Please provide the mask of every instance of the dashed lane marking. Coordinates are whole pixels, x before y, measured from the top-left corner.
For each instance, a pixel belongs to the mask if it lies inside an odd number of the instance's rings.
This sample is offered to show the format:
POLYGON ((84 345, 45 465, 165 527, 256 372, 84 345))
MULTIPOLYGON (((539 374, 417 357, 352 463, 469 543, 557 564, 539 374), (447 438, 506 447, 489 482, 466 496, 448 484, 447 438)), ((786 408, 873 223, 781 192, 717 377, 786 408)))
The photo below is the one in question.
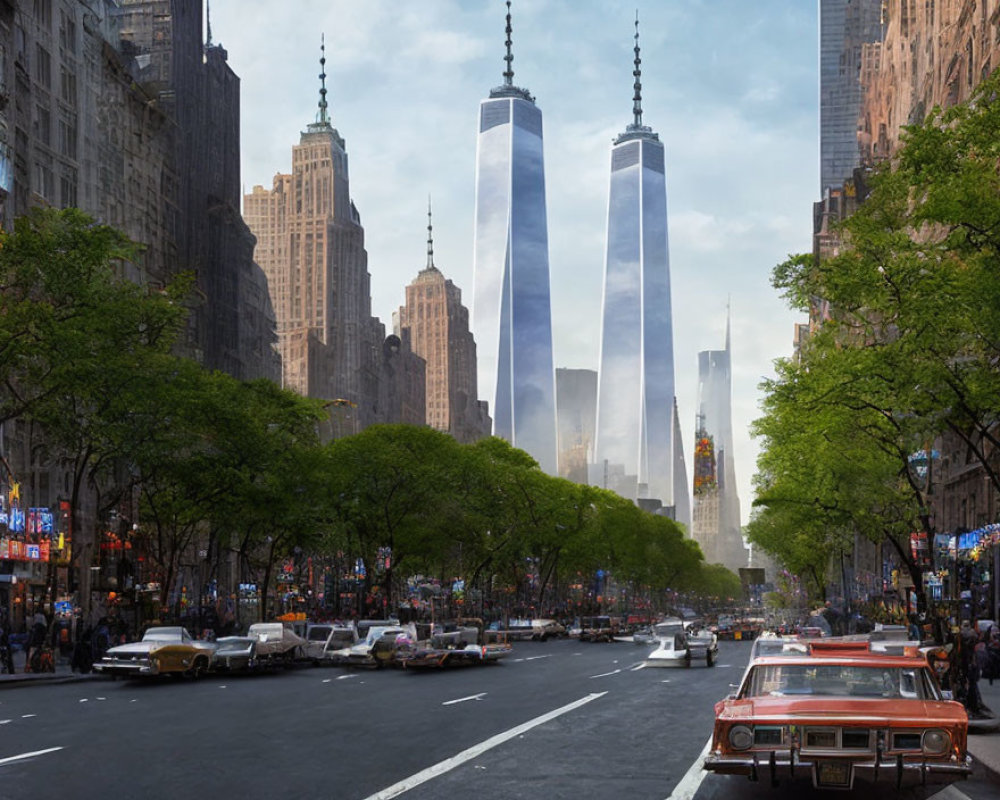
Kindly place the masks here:
POLYGON ((445 706, 459 703, 471 700, 479 700, 487 694, 486 692, 482 692, 475 695, 469 696, 464 697, 453 700, 442 702, 445 706))
POLYGON ((596 675, 590 676, 591 679, 609 676, 617 674, 621 672, 621 668, 614 670, 610 672, 603 673, 596 675))
POLYGON ((542 715, 502 733, 496 735, 480 743, 382 790, 370 796, 365 800, 389 800, 445 773, 512 739, 521 735, 534 728, 584 705, 607 694, 607 692, 591 693, 580 699, 542 715))
POLYGON ((58 751, 64 748, 60 746, 37 751, 34 751, 25 753, 0 759, 0 766, 18 761, 24 760, 38 756, 58 751))

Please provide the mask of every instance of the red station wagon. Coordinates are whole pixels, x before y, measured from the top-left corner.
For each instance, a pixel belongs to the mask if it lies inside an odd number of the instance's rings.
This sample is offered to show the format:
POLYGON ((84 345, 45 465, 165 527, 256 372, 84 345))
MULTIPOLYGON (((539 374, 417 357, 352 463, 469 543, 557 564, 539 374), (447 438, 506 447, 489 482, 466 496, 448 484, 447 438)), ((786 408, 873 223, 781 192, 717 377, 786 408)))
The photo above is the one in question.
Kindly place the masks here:
POLYGON ((965 778, 971 771, 971 760, 966 751, 968 717, 963 705, 945 698, 926 659, 916 647, 901 648, 902 654, 873 651, 870 642, 826 640, 799 642, 788 651, 753 657, 737 692, 716 704, 713 742, 703 768, 717 773, 747 775, 753 781, 764 779, 776 785, 781 778, 808 780, 816 787, 850 789, 857 780, 899 787, 928 783, 946 783, 965 778))

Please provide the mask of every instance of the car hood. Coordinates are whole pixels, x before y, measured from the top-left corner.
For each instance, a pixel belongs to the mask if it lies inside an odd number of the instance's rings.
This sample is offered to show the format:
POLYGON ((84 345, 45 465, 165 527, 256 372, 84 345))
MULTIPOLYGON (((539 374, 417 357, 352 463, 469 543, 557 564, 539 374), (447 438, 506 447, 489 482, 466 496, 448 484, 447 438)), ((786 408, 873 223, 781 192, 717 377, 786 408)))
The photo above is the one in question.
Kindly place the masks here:
POLYGON ((756 723, 835 724, 842 722, 860 722, 870 724, 893 723, 923 726, 928 724, 967 723, 967 714, 960 702, 902 699, 857 699, 838 697, 793 698, 785 696, 760 698, 749 700, 724 701, 717 713, 718 719, 751 720, 756 723))
POLYGON ((144 642, 140 641, 116 646, 108 649, 105 655, 113 657, 143 655, 151 653, 154 650, 168 643, 164 642, 144 642))

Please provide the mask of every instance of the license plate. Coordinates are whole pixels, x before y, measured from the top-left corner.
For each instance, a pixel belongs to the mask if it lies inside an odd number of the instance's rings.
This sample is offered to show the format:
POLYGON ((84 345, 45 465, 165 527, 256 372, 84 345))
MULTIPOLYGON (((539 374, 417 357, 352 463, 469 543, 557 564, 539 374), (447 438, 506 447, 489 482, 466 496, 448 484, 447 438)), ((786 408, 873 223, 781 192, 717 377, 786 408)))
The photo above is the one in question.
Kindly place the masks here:
POLYGON ((817 766, 817 786, 824 787, 850 787, 851 781, 851 767, 850 763, 844 762, 819 762, 817 766))

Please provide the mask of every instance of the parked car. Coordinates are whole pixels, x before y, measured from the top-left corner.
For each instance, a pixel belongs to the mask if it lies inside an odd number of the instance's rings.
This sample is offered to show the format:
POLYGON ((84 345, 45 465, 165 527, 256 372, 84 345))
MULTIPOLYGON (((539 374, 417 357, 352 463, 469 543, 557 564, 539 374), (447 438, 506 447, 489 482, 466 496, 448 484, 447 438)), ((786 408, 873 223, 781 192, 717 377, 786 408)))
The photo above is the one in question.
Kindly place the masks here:
POLYGON ((296 634, 288 623, 278 622, 263 622, 250 625, 247 633, 248 637, 256 640, 255 651, 257 663, 262 666, 269 666, 280 665, 287 666, 305 657, 305 649, 306 640, 296 634))
POLYGON ((591 617, 584 617, 581 621, 581 631, 579 635, 580 641, 596 641, 611 642, 620 630, 617 621, 608 616, 595 616, 591 617))
POLYGON ((690 627, 686 630, 687 643, 690 656, 689 662, 704 660, 707 666, 711 667, 716 664, 718 656, 718 646, 717 635, 706 628, 690 627))
POLYGON ((333 664, 353 666, 383 667, 393 660, 399 637, 404 637, 412 644, 415 638, 412 628, 399 625, 377 625, 369 627, 365 636, 352 646, 329 652, 326 658, 333 664))
POLYGON ((122 676, 133 677, 171 674, 198 677, 208 672, 212 666, 216 648, 216 643, 194 639, 184 627, 154 627, 147 630, 140 642, 129 643, 110 648, 100 660, 92 665, 96 672, 114 677, 122 676))
POLYGON ((213 665, 213 670, 228 672, 244 672, 253 670, 258 666, 257 653, 258 638, 245 636, 220 637, 216 642, 216 650, 213 665))
POLYGON ((644 665, 648 667, 690 667, 692 662, 692 654, 690 645, 682 624, 679 620, 675 622, 660 623, 654 626, 654 634, 657 638, 658 643, 655 649, 645 658, 644 665))
POLYGON ((304 651, 305 657, 314 663, 318 664, 322 656, 325 645, 333 628, 333 623, 309 623, 306 628, 304 637, 305 639, 304 651))
POLYGON ((712 745, 702 767, 715 773, 747 775, 752 780, 767 779, 774 785, 781 779, 804 780, 819 788, 851 789, 857 782, 884 783, 892 787, 951 782, 969 776, 972 762, 966 750, 968 718, 964 707, 942 692, 926 659, 915 646, 898 655, 874 650, 869 641, 816 639, 779 653, 752 658, 737 691, 716 704, 712 745))
POLYGON ((359 639, 357 631, 353 624, 333 624, 317 655, 314 642, 309 643, 311 650, 307 653, 315 659, 314 663, 321 664, 327 664, 334 663, 334 653, 353 646, 358 643, 359 639))

